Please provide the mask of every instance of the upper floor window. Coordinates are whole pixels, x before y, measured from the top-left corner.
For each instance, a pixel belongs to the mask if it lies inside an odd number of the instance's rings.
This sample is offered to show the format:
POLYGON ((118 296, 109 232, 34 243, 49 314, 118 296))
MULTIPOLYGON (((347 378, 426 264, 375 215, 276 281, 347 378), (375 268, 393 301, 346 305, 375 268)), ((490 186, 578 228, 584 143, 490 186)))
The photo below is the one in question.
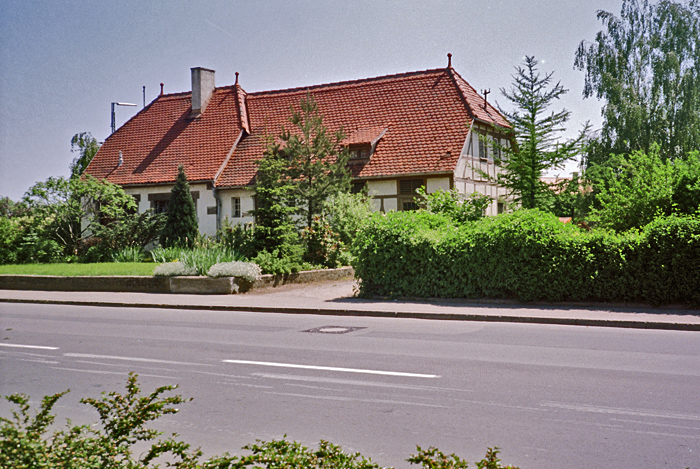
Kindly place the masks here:
POLYGON ((351 145, 349 148, 349 157, 351 160, 364 159, 370 159, 371 147, 370 145, 351 145))
POLYGON ((501 155, 501 152, 500 141, 497 137, 493 137, 492 140, 492 151, 493 159, 496 160, 500 159, 501 155))

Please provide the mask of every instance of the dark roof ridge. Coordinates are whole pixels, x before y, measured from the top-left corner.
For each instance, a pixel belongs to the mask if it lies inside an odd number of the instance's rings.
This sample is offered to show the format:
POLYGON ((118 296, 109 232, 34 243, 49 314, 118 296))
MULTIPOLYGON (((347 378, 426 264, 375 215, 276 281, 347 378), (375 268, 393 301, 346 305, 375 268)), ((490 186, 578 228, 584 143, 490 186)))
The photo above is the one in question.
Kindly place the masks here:
POLYGON ((414 76, 432 74, 440 72, 445 72, 447 68, 431 69, 393 74, 359 79, 334 82, 305 86, 283 89, 259 91, 249 92, 247 96, 273 95, 289 93, 297 93, 301 91, 310 91, 318 89, 363 84, 368 82, 395 79, 408 78, 414 76))

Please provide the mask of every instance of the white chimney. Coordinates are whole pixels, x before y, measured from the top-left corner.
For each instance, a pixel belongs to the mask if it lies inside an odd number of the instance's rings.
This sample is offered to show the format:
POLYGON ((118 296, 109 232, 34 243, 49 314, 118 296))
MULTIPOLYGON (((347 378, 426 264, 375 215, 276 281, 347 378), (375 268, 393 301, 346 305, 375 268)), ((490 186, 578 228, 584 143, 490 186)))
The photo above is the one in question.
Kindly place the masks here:
POLYGON ((204 111, 213 93, 215 86, 215 72, 216 71, 199 67, 191 68, 192 94, 192 112, 189 116, 192 118, 200 116, 204 111))

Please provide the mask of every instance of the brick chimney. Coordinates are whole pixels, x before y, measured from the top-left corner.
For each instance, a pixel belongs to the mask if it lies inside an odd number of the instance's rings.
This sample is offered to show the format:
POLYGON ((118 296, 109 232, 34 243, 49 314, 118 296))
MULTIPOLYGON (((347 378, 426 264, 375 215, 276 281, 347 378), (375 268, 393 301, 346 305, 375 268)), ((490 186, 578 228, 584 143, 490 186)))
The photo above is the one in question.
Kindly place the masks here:
POLYGON ((200 67, 191 68, 192 94, 192 111, 189 118, 199 117, 204 111, 212 95, 215 88, 215 72, 216 71, 200 67))

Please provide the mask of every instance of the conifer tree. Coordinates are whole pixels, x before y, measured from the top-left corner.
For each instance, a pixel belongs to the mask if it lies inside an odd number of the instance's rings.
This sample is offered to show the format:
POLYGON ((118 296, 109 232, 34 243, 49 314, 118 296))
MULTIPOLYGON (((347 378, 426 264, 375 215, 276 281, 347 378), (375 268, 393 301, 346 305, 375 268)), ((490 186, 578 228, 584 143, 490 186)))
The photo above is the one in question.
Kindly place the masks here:
POLYGON ((309 94, 300 102, 300 111, 292 110, 291 122, 293 131, 285 129, 280 138, 283 143, 281 150, 288 162, 285 174, 292 183, 292 196, 297 208, 296 212, 305 222, 306 228, 311 228, 314 216, 322 214, 322 204, 329 196, 342 192, 350 192, 350 174, 347 166, 349 155, 347 149, 341 148, 341 140, 345 137, 341 129, 331 135, 323 124, 323 120, 313 96, 309 94))
POLYGON ((170 199, 168 203, 167 220, 160 237, 161 244, 165 247, 169 247, 178 245, 183 246, 192 247, 198 236, 198 222, 195 207, 183 165, 179 165, 178 170, 178 176, 175 184, 171 191, 170 199))
POLYGON ((288 162, 281 154, 279 147, 271 140, 268 144, 264 157, 259 161, 255 187, 257 207, 253 213, 255 217, 255 247, 257 251, 277 252, 278 257, 285 257, 288 253, 289 247, 295 244, 297 240, 296 230, 290 216, 296 209, 288 204, 292 187, 289 179, 285 175, 285 170, 288 162))
POLYGON ((501 93, 517 108, 513 112, 499 109, 512 125, 515 145, 511 147, 496 145, 500 150, 496 159, 503 171, 495 178, 499 185, 507 188, 510 197, 524 208, 543 208, 552 195, 550 187, 540 179, 546 170, 558 168, 581 152, 581 145, 588 130, 588 125, 577 138, 561 142, 557 136, 565 130, 564 124, 569 120, 570 112, 565 109, 547 114, 548 109, 553 101, 568 91, 559 83, 551 87, 553 71, 543 76, 537 70, 537 62, 534 57, 525 57, 524 67, 517 67, 513 85, 510 90, 501 89, 501 93))

